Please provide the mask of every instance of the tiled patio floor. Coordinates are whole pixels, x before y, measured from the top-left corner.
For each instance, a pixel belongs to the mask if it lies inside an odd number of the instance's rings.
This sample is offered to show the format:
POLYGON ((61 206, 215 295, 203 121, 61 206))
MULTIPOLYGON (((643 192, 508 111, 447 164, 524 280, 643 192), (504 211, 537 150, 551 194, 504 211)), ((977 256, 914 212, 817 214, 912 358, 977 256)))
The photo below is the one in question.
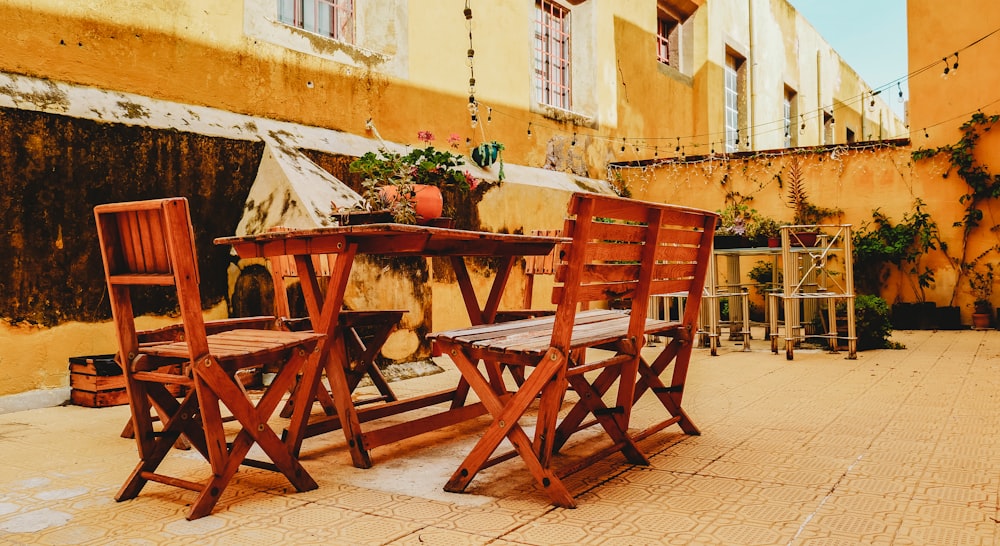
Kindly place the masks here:
MULTIPOLYGON (((193 493, 151 483, 136 500, 116 504, 112 497, 136 462, 134 442, 117 437, 128 415, 125 407, 94 409, 68 406, 0 415, 0 544, 496 544, 640 545, 645 544, 767 544, 794 545, 875 544, 996 545, 1000 486, 1000 331, 913 331, 894 334, 908 349, 862 352, 857 361, 815 350, 799 350, 793 362, 771 354, 760 340, 748 354, 727 343, 716 358, 699 348, 689 376, 685 406, 704 434, 686 437, 673 426, 642 443, 653 464, 636 468, 617 455, 567 480, 580 505, 575 511, 551 507, 516 459, 496 466, 476 477, 467 494, 449 494, 440 489, 469 446, 478 422, 374 451, 373 469, 353 469, 340 435, 306 440, 303 463, 321 485, 317 490, 296 494, 279 475, 253 469, 241 470, 212 515, 190 523, 183 518, 193 493)), ((443 374, 394 383, 396 390, 422 390, 454 382, 457 372, 442 358, 443 374)), ((174 469, 204 470, 196 452, 176 452, 169 461, 174 469)))

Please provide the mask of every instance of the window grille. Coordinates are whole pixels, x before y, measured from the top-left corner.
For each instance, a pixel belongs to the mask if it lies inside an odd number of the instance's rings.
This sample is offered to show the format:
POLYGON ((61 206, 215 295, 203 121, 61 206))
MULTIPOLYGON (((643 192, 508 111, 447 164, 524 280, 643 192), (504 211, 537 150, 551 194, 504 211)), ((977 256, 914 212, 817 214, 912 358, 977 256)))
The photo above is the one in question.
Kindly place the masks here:
POLYGON ((539 103, 567 110, 571 109, 571 76, 570 23, 569 10, 553 2, 546 0, 539 0, 536 4, 535 55, 535 82, 536 98, 539 103))
POLYGON ((657 45, 657 60, 661 63, 677 68, 676 61, 672 62, 671 47, 671 42, 677 42, 675 33, 678 28, 678 22, 664 17, 658 18, 657 45))
POLYGON ((726 152, 736 152, 738 149, 740 136, 738 127, 739 121, 738 68, 738 61, 735 56, 727 54, 724 71, 725 93, 725 119, 726 141, 726 152))
POLYGON ((278 0, 278 20, 283 23, 297 27, 310 32, 349 43, 354 43, 354 0, 278 0))

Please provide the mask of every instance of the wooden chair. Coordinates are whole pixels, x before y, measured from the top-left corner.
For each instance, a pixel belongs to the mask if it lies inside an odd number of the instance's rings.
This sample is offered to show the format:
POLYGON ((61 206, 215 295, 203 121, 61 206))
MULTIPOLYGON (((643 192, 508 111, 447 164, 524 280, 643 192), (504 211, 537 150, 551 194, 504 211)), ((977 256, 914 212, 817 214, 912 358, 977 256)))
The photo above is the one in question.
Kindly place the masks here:
POLYGON ((671 415, 659 428, 684 421, 685 430, 697 432, 680 408, 688 357, 697 323, 698 302, 691 302, 681 321, 654 321, 646 317, 649 294, 687 291, 699 300, 707 273, 717 215, 698 210, 597 195, 579 193, 572 196, 563 234, 573 239, 557 268, 552 300, 558 307, 555 315, 430 334, 431 338, 452 358, 494 419, 444 488, 449 491, 461 492, 480 470, 514 456, 514 452, 491 457, 506 437, 531 473, 557 506, 574 507, 576 502, 552 467, 554 455, 572 433, 592 424, 600 424, 613 444, 590 455, 563 474, 567 474, 619 450, 632 464, 649 464, 629 430, 632 407, 642 393, 652 388, 671 415), (647 332, 674 338, 673 348, 650 366, 639 354, 647 332), (516 393, 507 393, 499 374, 501 364, 532 369, 516 393), (540 398, 534 438, 529 438, 519 423, 534 398, 540 398), (631 309, 596 309, 577 311, 582 302, 631 300, 631 309), (572 421, 556 422, 568 388, 580 396, 570 414, 572 421), (609 350, 597 360, 582 362, 573 357, 587 347, 609 350), (669 387, 658 378, 670 361, 677 361, 669 387), (613 406, 606 406, 601 397, 614 383, 619 386, 613 406), (581 425, 582 416, 593 415, 594 422, 581 425), (585 374, 599 371, 592 383, 585 374))
MULTIPOLYGON (((348 358, 348 368, 345 372, 352 392, 366 375, 379 392, 378 396, 355 400, 355 406, 383 401, 388 402, 396 401, 397 397, 376 364, 376 359, 382 347, 407 310, 343 310, 338 318, 348 358)), ((309 331, 312 327, 308 317, 300 317, 292 309, 289 298, 289 280, 299 277, 292 255, 267 259, 275 291, 275 313, 283 327, 295 331, 309 331)), ((320 277, 329 277, 336 258, 336 254, 317 254, 312 257, 314 269, 320 277)), ((332 415, 336 413, 331 394, 323 389, 318 399, 327 415, 332 415)), ((282 417, 289 417, 294 409, 291 396, 281 412, 282 417)), ((289 229, 282 227, 275 227, 272 231, 289 229)))
POLYGON ((94 209, 119 348, 117 358, 125 376, 140 461, 116 496, 118 502, 136 497, 149 480, 198 492, 186 518, 195 519, 209 514, 239 467, 244 464, 281 472, 298 491, 316 489, 317 484, 267 423, 283 395, 324 336, 317 334, 240 328, 208 334, 202 311, 195 249, 187 201, 184 197, 102 205, 94 209), (152 286, 174 287, 183 325, 183 340, 140 344, 135 325, 132 303, 133 291, 152 286), (155 472, 182 433, 209 462, 211 475, 201 483, 155 472), (275 362, 285 362, 271 386, 254 405, 235 377, 240 369, 263 366, 275 362), (242 428, 229 443, 223 425, 223 405, 242 428), (246 455, 256 442, 272 462, 247 460, 246 455), (186 387, 186 393, 179 401, 167 388, 186 387), (155 410, 162 420, 160 430, 154 429, 151 413, 155 410))

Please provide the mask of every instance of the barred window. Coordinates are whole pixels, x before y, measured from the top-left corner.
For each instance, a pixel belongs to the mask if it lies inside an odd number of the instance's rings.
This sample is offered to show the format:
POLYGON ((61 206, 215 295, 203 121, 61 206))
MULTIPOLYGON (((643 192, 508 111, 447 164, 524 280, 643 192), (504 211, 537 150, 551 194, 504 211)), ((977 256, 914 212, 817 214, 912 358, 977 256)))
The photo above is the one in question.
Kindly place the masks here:
POLYGON ((570 13, 568 9, 548 0, 538 0, 536 4, 535 49, 534 55, 536 99, 539 103, 567 110, 571 109, 571 86, 570 13))
POLYGON ((666 16, 662 15, 658 17, 657 26, 657 60, 661 63, 679 69, 679 57, 678 53, 680 25, 679 22, 666 16))
POLYGON ((313 33, 332 38, 348 43, 354 43, 354 0, 278 0, 278 20, 283 23, 300 28, 313 33))

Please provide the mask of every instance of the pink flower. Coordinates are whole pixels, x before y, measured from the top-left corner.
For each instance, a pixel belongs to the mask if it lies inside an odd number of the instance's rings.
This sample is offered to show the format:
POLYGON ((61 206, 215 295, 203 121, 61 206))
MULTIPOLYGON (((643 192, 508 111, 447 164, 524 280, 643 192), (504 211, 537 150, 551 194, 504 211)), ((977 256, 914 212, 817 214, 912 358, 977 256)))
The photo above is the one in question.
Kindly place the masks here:
POLYGON ((479 182, 479 179, 475 177, 468 171, 463 171, 464 176, 466 181, 469 185, 470 189, 475 190, 479 182))
POLYGON ((460 135, 456 133, 452 133, 448 138, 448 142, 451 147, 456 149, 460 146, 461 139, 460 135))
POLYGON ((431 132, 427 131, 418 131, 417 139, 423 142, 430 142, 434 140, 434 136, 431 132))

